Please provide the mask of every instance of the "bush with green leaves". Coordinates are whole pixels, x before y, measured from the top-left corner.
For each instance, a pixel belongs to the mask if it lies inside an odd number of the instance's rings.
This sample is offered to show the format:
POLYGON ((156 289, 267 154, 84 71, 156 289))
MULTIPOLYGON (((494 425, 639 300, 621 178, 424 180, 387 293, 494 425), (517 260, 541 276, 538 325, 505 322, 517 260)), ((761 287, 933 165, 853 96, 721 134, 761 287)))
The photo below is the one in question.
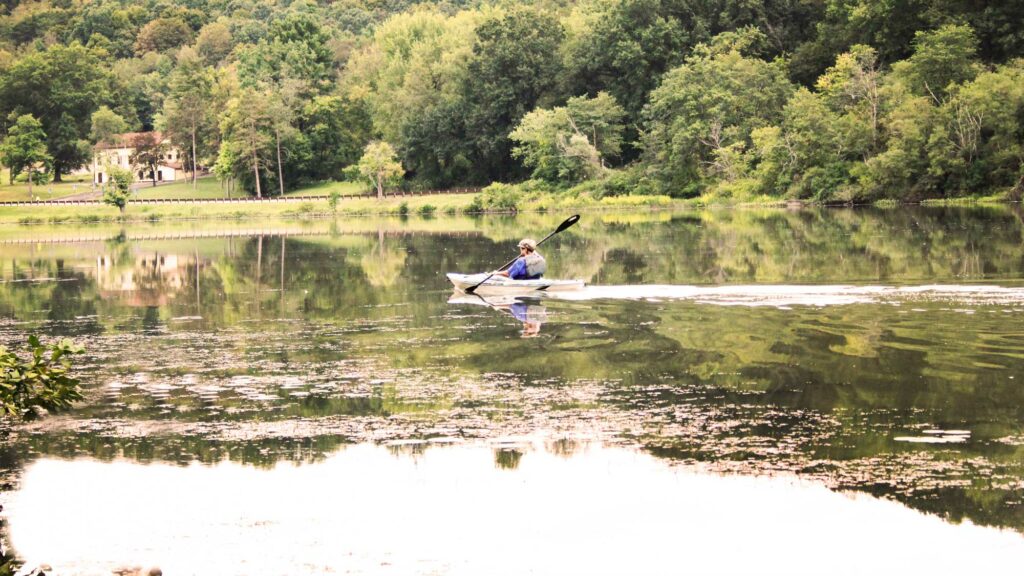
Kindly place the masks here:
POLYGON ((20 357, 14 352, 0 345, 0 401, 4 415, 21 419, 31 419, 39 416, 45 411, 52 412, 69 409, 72 403, 82 398, 78 380, 70 375, 72 355, 83 353, 83 348, 66 338, 50 344, 44 344, 34 335, 28 338, 30 355, 27 360, 20 357))
POLYGON ((114 166, 108 167, 108 173, 110 177, 110 185, 106 187, 103 197, 103 202, 109 205, 117 207, 120 211, 121 215, 124 215, 127 204, 131 194, 131 186, 133 178, 132 173, 125 169, 114 166))

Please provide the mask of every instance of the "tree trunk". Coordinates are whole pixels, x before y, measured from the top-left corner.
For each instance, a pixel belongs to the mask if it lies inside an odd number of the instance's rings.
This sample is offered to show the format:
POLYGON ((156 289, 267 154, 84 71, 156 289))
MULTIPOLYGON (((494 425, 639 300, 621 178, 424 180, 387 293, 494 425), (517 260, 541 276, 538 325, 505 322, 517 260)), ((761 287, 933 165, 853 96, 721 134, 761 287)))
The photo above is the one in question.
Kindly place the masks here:
POLYGON ((376 179, 377 189, 377 196, 378 200, 383 199, 383 174, 379 172, 376 179))
POLYGON ((262 198, 262 195, 258 167, 259 159, 258 161, 257 139, 256 135, 257 131, 254 119, 250 118, 249 121, 249 139, 252 150, 253 164, 255 179, 256 192, 257 198, 262 198))
POLYGON ((32 190, 33 176, 34 170, 30 165, 28 172, 28 189, 29 199, 32 200, 32 190))
POLYGON ((196 181, 196 126, 193 118, 192 129, 192 149, 191 153, 192 167, 192 176, 193 190, 195 190, 197 186, 196 181))
POLYGON ((253 151, 254 171, 257 198, 262 198, 261 192, 260 181, 258 167, 258 158, 256 154, 255 147, 253 151))
POLYGON ((54 176, 53 179, 53 183, 62 183, 61 174, 61 170, 62 166, 56 162, 54 162, 53 167, 53 172, 54 176))
POLYGON ((283 198, 285 193, 283 179, 283 172, 281 158, 281 151, 279 129, 276 125, 275 128, 275 134, 277 154, 277 164, 279 181, 280 193, 283 198))

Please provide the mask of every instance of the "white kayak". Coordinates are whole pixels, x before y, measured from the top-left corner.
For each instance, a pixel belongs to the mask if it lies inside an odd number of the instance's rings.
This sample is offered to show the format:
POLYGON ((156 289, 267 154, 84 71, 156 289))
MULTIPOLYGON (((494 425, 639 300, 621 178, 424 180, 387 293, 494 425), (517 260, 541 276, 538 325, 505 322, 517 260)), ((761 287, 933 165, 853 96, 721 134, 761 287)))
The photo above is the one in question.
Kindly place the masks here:
MULTIPOLYGON (((476 289, 473 293, 484 294, 521 294, 535 292, 550 292, 579 290, 584 287, 584 280, 561 280, 544 278, 533 280, 515 280, 502 276, 494 275, 476 289)), ((454 273, 447 273, 447 277, 458 290, 463 291, 478 284, 489 275, 484 273, 471 275, 454 273)))

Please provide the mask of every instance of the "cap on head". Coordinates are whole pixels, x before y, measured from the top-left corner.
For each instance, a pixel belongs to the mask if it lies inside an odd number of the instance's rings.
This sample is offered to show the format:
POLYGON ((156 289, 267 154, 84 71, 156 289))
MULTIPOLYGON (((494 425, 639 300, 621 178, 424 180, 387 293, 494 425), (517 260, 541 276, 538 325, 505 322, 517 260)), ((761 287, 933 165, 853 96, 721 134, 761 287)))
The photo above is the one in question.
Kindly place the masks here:
POLYGON ((526 248, 531 252, 536 250, 536 241, 529 238, 525 238, 520 241, 518 245, 519 248, 526 248))

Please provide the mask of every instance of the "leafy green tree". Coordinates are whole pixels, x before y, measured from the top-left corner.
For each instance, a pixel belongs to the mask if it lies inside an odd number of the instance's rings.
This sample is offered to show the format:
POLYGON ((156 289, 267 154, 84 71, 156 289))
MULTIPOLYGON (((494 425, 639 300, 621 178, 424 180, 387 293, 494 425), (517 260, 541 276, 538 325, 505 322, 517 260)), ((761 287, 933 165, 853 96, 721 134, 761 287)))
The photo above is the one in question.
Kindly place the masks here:
POLYGON ((642 108, 663 74, 681 63, 692 47, 711 38, 708 21, 702 17, 691 3, 684 0, 601 0, 579 4, 569 24, 574 33, 566 43, 568 76, 571 88, 577 93, 595 93, 604 89, 624 106, 633 119, 638 119, 642 108))
POLYGON ((306 138, 310 152, 308 159, 302 167, 302 172, 311 180, 339 179, 345 167, 357 163, 365 146, 371 140, 372 124, 369 116, 362 104, 339 96, 317 96, 303 105, 299 122, 299 129, 306 138))
POLYGON ((297 91, 293 92, 287 88, 282 91, 272 91, 267 94, 267 115, 269 120, 270 130, 273 135, 276 158, 277 177, 280 193, 283 197, 285 190, 284 162, 282 152, 282 141, 286 150, 289 148, 288 143, 298 137, 298 131, 292 124, 294 116, 292 108, 293 102, 297 97, 297 91))
POLYGON ((977 60, 977 41, 973 31, 969 26, 957 25, 947 25, 933 31, 920 31, 915 34, 914 43, 914 53, 907 59, 893 65, 894 75, 906 82, 913 95, 929 95, 937 104, 941 104, 946 98, 951 87, 972 80, 983 70, 977 60))
POLYGON ((534 108, 554 101, 561 71, 559 48, 564 32, 558 20, 551 14, 531 8, 516 8, 506 13, 488 18, 477 27, 473 55, 468 67, 467 85, 466 134, 472 146, 472 165, 480 180, 489 179, 506 180, 523 174, 521 168, 509 160, 512 154, 509 134, 525 115, 534 108))
MULTIPOLYGON (((446 186, 469 179, 473 171, 472 146, 465 129, 468 106, 465 92, 468 65, 476 38, 475 30, 485 13, 467 10, 449 17, 438 10, 419 9, 392 17, 375 29, 372 42, 352 56, 347 66, 343 83, 348 99, 368 113, 376 133, 386 140, 397 144, 405 165, 416 178, 432 186, 446 186)), ((486 13, 490 17, 496 12, 492 9, 486 13)))
POLYGON ((1024 5, 1018 2, 972 2, 956 0, 825 0, 820 19, 814 26, 816 38, 801 45, 794 51, 791 67, 794 78, 808 85, 835 61, 836 56, 859 44, 872 46, 877 52, 880 62, 895 62, 907 58, 913 52, 915 35, 919 32, 938 29, 950 24, 965 24, 976 30, 980 57, 988 62, 1004 62, 1016 57, 1024 56, 1024 27, 1019 26, 1024 17, 1024 5))
POLYGON ((229 102, 227 111, 221 122, 221 131, 222 139, 217 163, 220 175, 229 174, 245 183, 251 184, 251 188, 259 199, 262 195, 261 174, 270 164, 268 160, 271 156, 271 121, 268 111, 268 99, 266 94, 246 86, 240 90, 238 95, 229 102))
POLYGON ((234 43, 229 26, 223 21, 219 20, 208 24, 199 31, 195 48, 206 64, 212 66, 217 66, 229 55, 234 46, 234 43))
POLYGON ((825 97, 801 87, 785 106, 781 125, 756 128, 751 135, 752 145, 748 159, 753 166, 752 177, 756 180, 759 192, 770 195, 821 200, 839 199, 841 195, 849 192, 850 168, 851 161, 840 115, 829 107, 825 97))
POLYGON ((387 183, 400 179, 404 174, 404 170, 398 161, 395 151, 391 145, 386 142, 378 141, 367 145, 362 156, 359 161, 358 168, 361 175, 369 180, 376 189, 378 199, 382 199, 384 195, 384 187, 387 183))
POLYGON ((150 21, 142 27, 138 34, 135 45, 136 53, 141 55, 150 52, 164 52, 190 43, 193 37, 192 30, 182 18, 172 17, 174 18, 158 18, 150 21))
POLYGON ((835 65, 828 69, 816 82, 816 87, 835 113, 843 115, 845 131, 843 135, 846 146, 866 157, 876 152, 880 144, 880 124, 883 111, 883 95, 881 74, 877 66, 877 56, 875 51, 868 46, 856 45, 849 52, 841 54, 837 59, 835 65))
POLYGON ((152 185, 156 187, 158 167, 167 148, 165 144, 158 138, 156 133, 152 132, 144 132, 135 135, 130 145, 134 149, 129 159, 130 163, 133 167, 141 167, 144 174, 148 174, 152 181, 152 185))
POLYGON ((27 172, 29 185, 28 192, 31 197, 33 180, 39 165, 43 166, 44 172, 51 159, 46 150, 45 139, 45 134, 41 123, 28 113, 18 117, 14 124, 8 131, 8 135, 0 145, 0 160, 10 169, 10 180, 13 185, 15 177, 23 172, 27 172))
POLYGON ((467 132, 465 110, 468 105, 464 100, 456 100, 427 109, 404 124, 400 139, 404 163, 415 177, 435 187, 446 187, 458 183, 482 179, 474 164, 474 155, 467 132))
POLYGON ((959 196, 1000 191, 1009 193, 1009 197, 1019 199, 1024 188, 1024 146, 1021 135, 1024 130, 1024 63, 1017 61, 979 75, 967 83, 955 86, 944 103, 937 109, 928 143, 928 165, 927 174, 941 177, 931 195, 959 196))
POLYGON ((617 155, 621 148, 622 120, 626 113, 609 94, 603 93, 592 99, 582 97, 569 99, 567 105, 549 110, 538 109, 526 115, 516 129, 510 134, 510 138, 519 144, 513 149, 513 156, 523 159, 525 165, 532 168, 534 177, 560 184, 573 184, 595 176, 601 172, 604 155, 617 155))
POLYGON ((178 64, 169 80, 170 94, 165 102, 164 119, 170 141, 180 148, 189 150, 188 159, 191 165, 193 188, 196 187, 197 160, 200 154, 205 154, 214 127, 213 108, 213 71, 205 65, 196 52, 189 47, 185 47, 178 53, 178 64))
POLYGON ((103 105, 92 114, 91 121, 91 127, 89 135, 89 139, 94 145, 106 142, 113 142, 115 136, 123 133, 128 130, 128 124, 122 117, 108 107, 103 105))
POLYGON ((332 187, 329 193, 328 200, 328 205, 333 215, 337 212, 337 208, 340 198, 341 194, 339 188, 335 187, 332 187))
POLYGON ((255 87, 264 84, 283 87, 289 79, 302 79, 307 91, 300 95, 326 94, 330 87, 334 72, 332 54, 328 46, 330 37, 313 14, 305 12, 291 12, 271 24, 268 37, 251 46, 241 49, 238 55, 238 73, 243 85, 255 87))
POLYGON ((31 419, 40 416, 40 410, 55 411, 68 409, 74 401, 82 399, 78 380, 70 376, 72 355, 83 353, 83 348, 66 339, 47 345, 42 344, 36 335, 28 338, 30 356, 28 360, 22 359, 14 352, 0 345, 0 404, 5 415, 21 419, 31 419))
POLYGON ((108 103, 117 91, 114 81, 102 65, 97 55, 76 42, 68 46, 54 45, 41 52, 32 53, 20 59, 0 77, 0 116, 31 114, 40 121, 47 136, 47 150, 52 158, 53 180, 58 183, 62 176, 81 166, 90 159, 91 150, 86 139, 91 128, 91 115, 101 104, 108 103))
POLYGON ((683 65, 667 73, 661 85, 653 92, 647 114, 648 129, 643 141, 648 169, 669 194, 691 196, 699 192, 709 179, 714 179, 717 172, 733 170, 716 161, 716 157, 734 158, 737 145, 742 149, 749 146, 752 130, 779 122, 784 105, 794 88, 786 78, 784 61, 769 62, 744 55, 743 51, 752 49, 762 37, 757 31, 747 30, 741 33, 720 35, 711 45, 699 45, 683 65))
POLYGON ((127 6, 120 2, 100 1, 82 4, 78 17, 74 19, 71 29, 73 38, 84 44, 96 44, 98 38, 106 39, 111 56, 118 58, 131 58, 134 54, 133 48, 140 28, 150 16, 142 5, 127 6))
POLYGON ((104 189, 103 202, 107 204, 118 208, 123 217, 129 200, 131 195, 131 185, 133 181, 133 176, 132 172, 126 169, 115 166, 108 166, 107 171, 110 177, 110 185, 104 189))

